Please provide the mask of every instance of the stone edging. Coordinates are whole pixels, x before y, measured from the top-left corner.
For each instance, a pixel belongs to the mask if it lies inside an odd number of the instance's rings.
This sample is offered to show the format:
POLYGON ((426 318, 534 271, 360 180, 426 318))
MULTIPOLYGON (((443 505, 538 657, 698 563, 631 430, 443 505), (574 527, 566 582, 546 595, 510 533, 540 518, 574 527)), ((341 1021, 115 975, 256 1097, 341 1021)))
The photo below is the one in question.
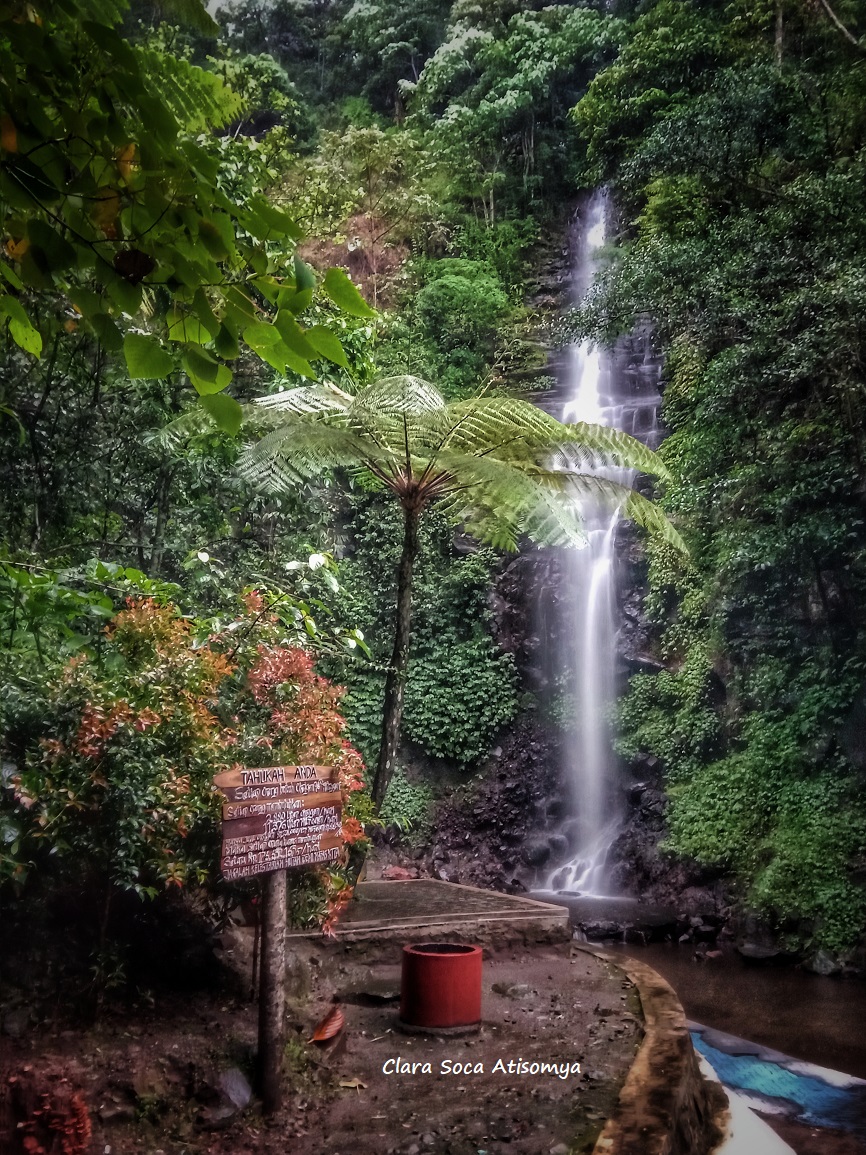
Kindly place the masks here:
POLYGON ((683 1009, 673 989, 658 973, 642 962, 579 944, 573 945, 617 967, 635 984, 641 1001, 645 1025, 645 1035, 621 1090, 617 1104, 595 1144, 592 1155, 707 1155, 722 1138, 721 1123, 727 1111, 727 1100, 720 1086, 707 1083, 700 1073, 683 1009))

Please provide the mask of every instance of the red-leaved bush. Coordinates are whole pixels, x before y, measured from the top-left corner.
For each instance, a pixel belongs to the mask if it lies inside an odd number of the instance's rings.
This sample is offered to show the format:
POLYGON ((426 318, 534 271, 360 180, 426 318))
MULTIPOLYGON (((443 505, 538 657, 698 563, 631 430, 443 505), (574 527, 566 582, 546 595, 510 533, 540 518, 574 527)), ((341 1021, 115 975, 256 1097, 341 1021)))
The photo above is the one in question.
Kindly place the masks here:
MULTIPOLYGON (((237 620, 215 635, 203 635, 174 608, 147 599, 133 600, 107 625, 100 653, 72 658, 50 690, 51 704, 43 735, 16 784, 19 807, 26 820, 22 849, 43 847, 115 887, 150 896, 165 888, 194 882, 218 885, 220 797, 211 785, 214 774, 236 766, 313 763, 337 766, 347 806, 343 825, 347 847, 364 840, 363 826, 351 813, 351 795, 361 788, 362 759, 343 737, 344 723, 338 707, 343 690, 315 673, 312 655, 285 642, 284 627, 269 611, 265 594, 248 594, 237 620)), ((300 918, 330 925, 349 888, 348 849, 341 865, 292 879, 305 901, 295 906, 300 918)))

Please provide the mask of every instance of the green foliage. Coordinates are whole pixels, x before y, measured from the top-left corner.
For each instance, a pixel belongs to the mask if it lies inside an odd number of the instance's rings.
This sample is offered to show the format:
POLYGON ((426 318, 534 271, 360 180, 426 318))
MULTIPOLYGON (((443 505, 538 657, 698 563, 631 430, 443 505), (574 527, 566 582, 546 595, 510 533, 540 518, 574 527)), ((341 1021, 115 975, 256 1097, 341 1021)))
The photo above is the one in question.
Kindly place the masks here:
POLYGON ((559 4, 528 12, 509 6, 481 10, 453 7, 447 37, 426 64, 416 84, 403 84, 412 112, 429 131, 432 145, 445 163, 454 192, 473 201, 489 227, 503 216, 502 205, 516 201, 524 206, 545 193, 550 198, 572 162, 566 112, 588 82, 594 68, 616 44, 623 28, 619 21, 588 8, 559 4))
POLYGON ((283 67, 270 54, 262 53, 214 61, 214 70, 230 90, 236 93, 243 104, 244 114, 239 130, 256 136, 271 129, 275 120, 286 130, 293 143, 309 143, 315 128, 302 95, 283 67))
MULTIPOLYGON (((0 158, 0 223, 8 260, 0 269, 8 290, 0 302, 12 338, 28 355, 39 357, 47 336, 83 325, 109 350, 118 350, 131 316, 140 318, 136 329, 126 335, 127 360, 133 375, 163 377, 182 368, 200 396, 220 393, 231 383, 239 339, 274 366, 316 376, 309 363, 322 355, 304 340, 294 318, 309 306, 314 278, 305 265, 288 260, 301 233, 289 214, 275 208, 258 188, 235 200, 225 192, 211 149, 196 135, 225 127, 242 110, 242 100, 219 77, 152 43, 132 43, 122 37, 119 24, 127 4, 95 6, 88 17, 58 5, 21 5, 20 17, 3 22, 0 55, 4 77, 0 158)), ((211 416, 225 428, 238 424, 235 407, 210 405, 211 416)), ((261 74, 265 63, 249 66, 261 74)))
POLYGON ((771 911, 778 922, 803 920, 800 935, 837 952, 849 946, 866 912, 863 890, 848 874, 848 864, 859 855, 866 836, 866 812, 858 780, 841 756, 828 753, 827 733, 842 719, 859 677, 843 678, 834 685, 822 676, 827 656, 818 654, 791 679, 785 663, 766 660, 750 672, 742 691, 752 697, 751 708, 728 755, 718 762, 679 763, 682 781, 671 790, 670 846, 703 861, 726 865, 751 882, 746 896, 757 908, 771 911))
POLYGON ((460 260, 443 260, 436 262, 434 279, 430 280, 417 295, 416 304, 423 331, 430 340, 438 340, 443 351, 449 352, 461 346, 483 350, 489 349, 497 330, 508 310, 508 300, 497 279, 476 262, 460 260))
POLYGON ((208 871, 215 831, 209 779, 221 754, 217 720, 204 703, 215 694, 228 669, 225 659, 207 646, 193 650, 188 625, 169 611, 146 603, 117 615, 97 661, 84 655, 74 659, 47 685, 47 707, 38 748, 30 750, 14 791, 24 830, 23 846, 39 859, 50 853, 75 856, 79 871, 103 878, 110 891, 116 887, 151 896, 164 886, 204 878, 208 871))
MULTIPOLYGON (((407 739, 425 753, 465 767, 485 756, 494 732, 514 715, 516 705, 514 668, 510 656, 499 653, 491 637, 487 601, 495 556, 489 551, 455 555, 452 532, 446 521, 432 512, 421 531, 421 546, 415 585, 409 676, 405 692, 404 731, 407 739)), ((370 765, 375 762, 379 747, 384 674, 380 669, 389 659, 388 645, 394 629, 395 576, 399 555, 399 513, 378 495, 369 495, 352 500, 354 555, 341 563, 342 614, 358 624, 371 642, 374 667, 366 668, 358 662, 344 672, 347 688, 344 707, 352 740, 370 765)))
POLYGON ((491 227, 485 227, 478 221, 472 218, 464 219, 455 230, 451 244, 452 250, 463 258, 485 264, 494 270, 508 294, 521 294, 527 279, 527 264, 526 255, 540 238, 540 226, 533 217, 497 220, 491 227))
POLYGON ((450 258, 429 263, 426 267, 427 281, 415 297, 414 306, 420 336, 428 352, 430 367, 437 378, 446 397, 462 397, 472 394, 493 358, 495 343, 506 325, 511 312, 506 295, 493 269, 481 262, 450 258))
POLYGON ((516 675, 511 655, 496 653, 488 636, 469 640, 445 633, 428 650, 422 645, 416 646, 414 663, 410 668, 405 716, 407 737, 420 741, 424 750, 437 757, 466 766, 478 761, 485 756, 497 731, 513 719, 516 712, 516 675), (447 650, 450 659, 446 666, 438 660, 443 650, 447 650))
POLYGON ((616 168, 655 126, 661 122, 691 94, 710 83, 714 70, 728 58, 730 49, 720 31, 720 21, 712 6, 674 0, 662 0, 649 6, 648 11, 635 21, 615 62, 593 79, 585 96, 574 111, 577 123, 587 141, 588 162, 597 166, 595 175, 603 179, 616 175, 616 168))
POLYGON ((659 453, 673 474, 662 503, 691 546, 691 565, 685 568, 666 548, 651 544, 649 611, 661 630, 657 648, 670 669, 634 679, 621 709, 624 754, 651 751, 663 759, 670 788, 670 848, 731 869, 747 902, 803 941, 840 951, 856 942, 864 921, 864 890, 858 876, 866 844, 860 776, 845 756, 838 736, 866 672, 866 523, 862 508, 866 382, 862 361, 866 240, 861 207, 866 183, 866 120, 863 115, 864 74, 837 25, 808 4, 785 5, 780 26, 775 5, 702 6, 661 0, 642 8, 615 63, 596 77, 574 113, 595 167, 615 182, 633 223, 620 251, 579 320, 579 329, 609 336, 628 326, 637 312, 651 317, 667 354, 663 414, 671 433, 659 453))
POLYGON ((677 672, 663 671, 656 675, 638 675, 631 680, 628 696, 619 705, 618 720, 622 733, 616 744, 617 752, 627 758, 634 758, 640 751, 650 751, 663 760, 674 783, 697 772, 719 750, 722 734, 711 693, 711 667, 706 653, 698 645, 689 650, 685 663, 677 672))
MULTIPOLYGON (((43 693, 43 713, 18 744, 19 771, 7 783, 11 790, 4 798, 2 871, 21 884, 32 866, 46 874, 74 862, 79 878, 97 886, 103 899, 102 948, 114 893, 127 890, 148 898, 168 887, 207 882, 215 888, 219 839, 219 798, 212 785, 213 774, 237 764, 252 765, 315 762, 337 766, 346 795, 360 790, 361 759, 342 737, 344 724, 337 708, 342 691, 314 673, 312 659, 305 650, 288 644, 286 625, 274 611, 285 598, 251 591, 244 600, 244 611, 228 623, 195 622, 182 618, 171 604, 159 605, 152 599, 131 600, 109 621, 98 649, 82 651, 49 674, 43 693)), ((349 882, 345 863, 301 883, 311 897, 317 893, 318 922, 332 917, 349 882)), ((364 830, 357 818, 347 813, 343 830, 348 844, 364 841, 364 830)))
POLYGON ((285 186, 299 220, 312 236, 333 238, 347 232, 350 218, 360 214, 371 222, 372 234, 366 238, 367 245, 405 239, 417 225, 431 215, 433 204, 425 184, 431 170, 431 158, 424 152, 422 139, 417 134, 377 123, 368 124, 352 122, 348 125, 320 133, 318 150, 314 156, 297 158, 290 167, 285 186))
POLYGON ((417 82, 424 64, 441 42, 450 5, 449 0, 418 0, 408 5, 401 0, 360 0, 352 5, 336 28, 336 41, 344 50, 343 60, 350 70, 349 83, 359 83, 361 92, 377 110, 391 113, 399 110, 401 101, 401 82, 417 82))
POLYGON ((427 784, 409 782, 402 769, 398 768, 391 780, 380 810, 381 821, 387 825, 395 825, 405 833, 414 835, 414 840, 421 841, 430 835, 431 823, 431 815, 433 804, 433 791, 427 784))

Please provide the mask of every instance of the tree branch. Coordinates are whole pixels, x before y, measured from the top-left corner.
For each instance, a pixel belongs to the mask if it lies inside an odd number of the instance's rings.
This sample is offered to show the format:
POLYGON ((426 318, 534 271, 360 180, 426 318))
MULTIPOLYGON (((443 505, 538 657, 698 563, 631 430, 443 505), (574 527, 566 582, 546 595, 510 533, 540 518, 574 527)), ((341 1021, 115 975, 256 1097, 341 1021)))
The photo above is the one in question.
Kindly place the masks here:
POLYGON ((820 2, 830 20, 844 37, 860 51, 863 53, 864 49, 860 42, 846 27, 835 14, 826 0, 820 0, 820 2))

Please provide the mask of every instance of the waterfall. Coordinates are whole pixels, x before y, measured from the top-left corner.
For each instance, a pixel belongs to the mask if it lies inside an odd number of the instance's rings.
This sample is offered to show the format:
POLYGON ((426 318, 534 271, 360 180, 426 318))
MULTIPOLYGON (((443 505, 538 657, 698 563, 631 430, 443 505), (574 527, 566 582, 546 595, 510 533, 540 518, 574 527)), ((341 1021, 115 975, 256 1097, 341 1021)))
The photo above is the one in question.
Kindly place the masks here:
MULTIPOLYGON (((562 551, 558 559, 554 632, 548 643, 547 665, 551 682, 564 686, 566 729, 563 771, 570 797, 564 799, 568 816, 561 828, 560 848, 542 886, 547 890, 596 895, 610 893, 611 885, 606 868, 609 849, 622 822, 616 782, 616 763, 612 749, 609 714, 617 691, 617 637, 619 630, 616 541, 619 512, 590 498, 580 500, 587 544, 583 549, 562 551)), ((543 406, 566 422, 584 421, 623 429, 653 445, 657 442, 658 370, 646 340, 637 336, 626 349, 607 350, 587 342, 571 345, 558 372, 558 385, 543 406)), ((575 222, 571 279, 573 301, 579 302, 591 285, 605 239, 609 206, 604 192, 595 193, 575 222)), ((606 470, 601 475, 630 485, 634 475, 622 470, 606 470)))

